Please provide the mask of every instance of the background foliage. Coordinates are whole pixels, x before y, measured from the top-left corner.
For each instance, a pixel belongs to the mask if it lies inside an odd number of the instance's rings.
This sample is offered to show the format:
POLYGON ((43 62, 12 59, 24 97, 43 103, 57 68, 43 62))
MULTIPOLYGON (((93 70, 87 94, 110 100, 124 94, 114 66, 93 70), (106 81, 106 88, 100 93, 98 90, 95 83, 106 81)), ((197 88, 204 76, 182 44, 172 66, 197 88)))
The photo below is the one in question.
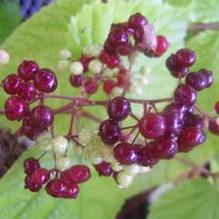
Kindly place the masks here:
MULTIPOLYGON (((187 37, 187 29, 191 22, 214 22, 219 20, 217 0, 197 0, 187 1, 169 0, 165 1, 157 0, 152 1, 146 0, 136 0, 120 1, 112 0, 107 4, 103 4, 99 1, 83 0, 58 0, 57 2, 43 9, 31 19, 19 26, 3 45, 10 52, 11 58, 10 65, 1 70, 0 79, 2 80, 7 74, 16 71, 17 64, 23 59, 33 59, 38 61, 41 66, 49 67, 57 71, 59 82, 58 94, 77 95, 76 91, 69 85, 67 90, 68 73, 58 72, 56 68, 59 51, 64 48, 71 48, 75 58, 79 56, 83 46, 94 43, 103 43, 112 23, 126 20, 130 15, 138 11, 144 14, 155 27, 158 33, 165 35, 171 43, 171 47, 167 55, 183 46, 187 46, 197 52, 198 59, 195 70, 206 67, 214 71, 215 79, 215 85, 206 92, 201 93, 199 101, 200 105, 211 112, 218 93, 219 79, 217 65, 219 61, 218 49, 219 45, 219 31, 207 31, 187 37)), ((36 147, 27 151, 16 163, 0 182, 0 218, 12 219, 16 218, 21 219, 29 218, 40 219, 48 218, 85 219, 90 218, 113 219, 126 198, 150 187, 173 181, 184 170, 188 167, 176 161, 164 161, 157 165, 150 174, 138 178, 130 188, 123 190, 118 189, 113 180, 100 178, 94 175, 90 182, 82 186, 79 197, 76 201, 56 200, 49 197, 43 191, 37 194, 33 194, 23 190, 23 176, 22 163, 25 157, 32 156, 37 156, 42 152, 36 147)), ((180 218, 196 219, 219 218, 219 213, 216 207, 218 203, 218 192, 216 186, 202 180, 196 180, 181 185, 166 194, 152 206, 150 219, 167 218, 182 219, 180 218)), ((164 67, 165 57, 159 60, 150 60, 140 57, 135 67, 136 73, 140 64, 144 63, 150 71, 151 84, 144 88, 144 98, 161 97, 170 95, 176 83, 169 75, 164 67)), ((216 160, 219 151, 218 140, 210 135, 207 144, 182 157, 193 161, 198 164, 211 159, 216 160)), ((2 14, 0 6, 0 31, 1 41, 19 22, 19 18, 12 16, 1 18, 7 11, 2 14), (1 26, 7 22, 8 27, 1 26)), ((67 119, 63 116, 56 119, 56 131, 62 133, 67 125, 67 119)), ((0 127, 9 127, 15 131, 17 126, 0 117, 0 127)), ((1 92, 0 108, 2 108, 6 97, 1 92)), ((49 102, 54 108, 63 102, 49 102)), ((102 99, 104 94, 100 93, 95 98, 102 99)), ((15 5, 10 5, 10 10, 17 10, 15 5)), ((44 160, 44 165, 50 165, 50 161, 44 160)))

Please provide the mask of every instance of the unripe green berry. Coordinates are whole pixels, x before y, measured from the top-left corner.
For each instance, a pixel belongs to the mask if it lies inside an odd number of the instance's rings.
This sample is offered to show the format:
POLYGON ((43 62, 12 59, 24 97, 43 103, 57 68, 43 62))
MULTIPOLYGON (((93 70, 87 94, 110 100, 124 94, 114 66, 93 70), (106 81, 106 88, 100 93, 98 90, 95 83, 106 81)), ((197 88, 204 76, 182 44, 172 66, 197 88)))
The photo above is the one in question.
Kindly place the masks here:
POLYGON ((66 49, 62 49, 64 50, 61 50, 59 56, 61 61, 62 60, 68 60, 72 58, 72 54, 70 50, 66 49))
POLYGON ((65 71, 69 69, 69 61, 65 60, 61 60, 61 62, 60 60, 57 66, 57 68, 61 71, 65 71))
POLYGON ((128 175, 133 176, 137 175, 140 171, 140 166, 136 164, 131 164, 133 165, 125 166, 124 169, 124 173, 126 173, 128 175))
POLYGON ((119 173, 118 173, 117 177, 117 181, 119 185, 120 188, 126 188, 132 183, 133 179, 133 177, 126 174, 127 173, 121 172, 119 173))
POLYGON ((9 63, 10 59, 10 57, 7 51, 2 49, 0 49, 0 66, 3 65, 5 65, 9 63))
POLYGON ((115 161, 116 162, 112 162, 111 165, 112 169, 117 172, 119 172, 123 170, 123 167, 119 162, 115 161))
POLYGON ((67 157, 57 157, 56 164, 58 169, 62 171, 66 170, 67 169, 71 166, 71 159, 67 157))
POLYGON ((102 69, 103 65, 98 59, 95 59, 90 62, 88 67, 90 71, 96 74, 100 73, 102 69))

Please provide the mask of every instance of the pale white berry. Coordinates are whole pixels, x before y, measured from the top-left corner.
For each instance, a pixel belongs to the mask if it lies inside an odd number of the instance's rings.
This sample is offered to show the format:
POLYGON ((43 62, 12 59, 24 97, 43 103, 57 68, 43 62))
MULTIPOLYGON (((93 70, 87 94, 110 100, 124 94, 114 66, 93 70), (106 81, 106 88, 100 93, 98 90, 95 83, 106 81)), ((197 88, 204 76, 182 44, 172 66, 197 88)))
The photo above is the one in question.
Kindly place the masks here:
POLYGON ((58 169, 62 171, 66 170, 67 169, 71 166, 71 159, 67 157, 57 157, 56 164, 58 169))
POLYGON ((86 47, 83 49, 83 54, 93 57, 96 57, 100 55, 102 49, 103 49, 101 45, 90 45, 86 47))
POLYGON ((126 188, 132 183, 133 179, 133 177, 126 174, 127 173, 121 172, 119 173, 118 173, 117 177, 117 181, 119 185, 120 188, 126 188))
POLYGON ((79 140, 83 146, 88 146, 92 140, 92 139, 94 135, 93 131, 90 129, 88 129, 82 128, 79 133, 79 140))
POLYGON ((114 87, 111 93, 111 94, 113 97, 118 96, 119 96, 123 93, 123 89, 118 87, 115 87, 115 89, 114 87))
POLYGON ((104 161, 108 162, 109 163, 116 162, 116 160, 113 153, 113 149, 108 146, 106 146, 102 148, 103 157, 104 161))
POLYGON ((112 162, 111 165, 112 169, 117 172, 124 170, 123 169, 123 165, 122 165, 118 162, 112 162))
POLYGON ((65 71, 69 69, 69 66, 70 64, 68 60, 62 60, 58 62, 57 68, 61 71, 65 71))
POLYGON ((10 59, 10 57, 7 51, 2 49, 0 49, 0 65, 5 65, 9 63, 10 59))
POLYGON ((90 71, 96 74, 101 72, 103 65, 98 59, 95 59, 91 61, 88 66, 89 71, 90 71))
POLYGON ((124 167, 124 173, 126 173, 128 175, 133 176, 137 175, 140 171, 140 166, 136 164, 131 164, 133 165, 128 165, 124 167))
POLYGON ((149 167, 140 167, 139 173, 142 174, 149 172, 150 172, 151 168, 149 167))
POLYGON ((92 154, 89 155, 89 159, 92 164, 96 165, 100 164, 103 160, 103 159, 101 155, 98 151, 94 151, 90 153, 92 154))
POLYGON ((105 76, 110 78, 117 74, 118 74, 119 69, 117 68, 112 69, 108 68, 105 68, 103 74, 105 76))
POLYGON ((73 62, 70 64, 70 72, 74 75, 81 75, 83 72, 83 66, 81 62, 77 61, 73 62))
POLYGON ((59 56, 60 56, 60 60, 68 60, 72 58, 72 54, 70 50, 66 49, 62 49, 64 50, 61 50, 59 56))
POLYGON ((69 143, 67 139, 65 137, 61 136, 59 136, 55 137, 52 141, 51 146, 52 144, 52 151, 53 149, 55 153, 60 154, 64 154, 66 151, 68 147, 69 143))

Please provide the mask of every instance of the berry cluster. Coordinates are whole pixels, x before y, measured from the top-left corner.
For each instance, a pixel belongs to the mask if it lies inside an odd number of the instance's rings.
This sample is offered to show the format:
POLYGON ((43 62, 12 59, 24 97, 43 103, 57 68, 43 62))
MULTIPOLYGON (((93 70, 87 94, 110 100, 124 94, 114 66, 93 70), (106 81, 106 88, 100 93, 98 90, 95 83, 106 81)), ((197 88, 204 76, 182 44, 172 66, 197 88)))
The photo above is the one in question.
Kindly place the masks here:
POLYGON ((161 36, 155 36, 153 29, 148 23, 145 17, 138 13, 132 16, 131 16, 128 22, 113 25, 103 47, 96 45, 89 46, 85 48, 79 60, 71 62, 72 55, 70 51, 66 50, 61 51, 60 56, 59 69, 64 70, 68 67, 71 73, 69 80, 72 86, 76 88, 80 87, 83 91, 89 95, 96 93, 101 83, 105 93, 112 96, 121 95, 124 91, 129 89, 132 84, 132 77, 130 74, 130 65, 129 68, 124 66, 122 57, 130 57, 137 52, 144 52, 145 55, 152 57, 159 57, 165 53, 169 46, 169 44, 165 37, 161 36))
POLYGON ((95 45, 86 46, 79 60, 73 62, 70 50, 63 50, 60 54, 60 61, 58 65, 59 69, 70 68, 70 82, 73 87, 80 88, 80 93, 77 97, 48 94, 55 90, 57 86, 57 80, 55 74, 49 69, 40 69, 34 61, 25 61, 18 67, 18 74, 8 75, 3 81, 2 86, 6 92, 11 95, 5 103, 5 114, 9 120, 22 120, 23 124, 16 135, 23 134, 32 139, 37 138, 39 143, 42 136, 37 136, 53 124, 54 116, 64 113, 70 115, 69 129, 65 136, 55 136, 53 128, 50 129, 52 138, 51 144, 43 143, 45 154, 52 153, 54 160, 54 166, 49 169, 42 168, 39 163, 39 159, 29 158, 24 162, 25 172, 27 176, 25 180, 26 188, 34 192, 38 191, 44 186, 49 195, 59 198, 76 198, 78 191, 78 184, 85 182, 91 177, 90 170, 86 165, 72 165, 68 153, 69 145, 73 142, 75 152, 91 163, 100 176, 112 176, 122 189, 129 186, 135 176, 139 174, 148 172, 156 164, 161 160, 174 158, 177 153, 190 151, 206 141, 205 128, 215 135, 219 135, 219 101, 215 105, 215 114, 209 114, 197 106, 197 97, 199 92, 213 85, 213 75, 211 71, 203 69, 190 73, 190 67, 196 62, 196 55, 194 51, 186 48, 178 50, 175 54, 171 54, 166 61, 166 66, 172 76, 178 80, 178 85, 170 98, 146 100, 142 99, 129 99, 126 94, 134 82, 132 66, 135 61, 134 57, 141 53, 149 57, 159 57, 165 53, 169 45, 165 37, 161 36, 156 36, 154 30, 143 15, 138 13, 131 16, 127 22, 112 25, 110 32, 103 46, 95 45), (69 102, 53 110, 45 105, 46 98, 67 100, 69 102), (88 108, 94 106, 98 106, 107 111, 107 117, 103 120, 100 116, 92 114, 88 108), (108 96, 107 100, 97 100, 91 97, 101 85, 108 96), (97 124, 96 129, 92 130, 86 127, 82 127, 81 117, 97 124), (39 104, 30 111, 30 105, 39 100, 39 104), (133 110, 136 103, 139 107, 138 114, 133 110))
POLYGON ((43 98, 45 93, 51 93, 56 89, 57 85, 57 81, 56 76, 54 72, 48 69, 40 69, 37 63, 33 61, 23 61, 19 66, 17 70, 17 74, 9 74, 2 82, 3 89, 6 93, 11 95, 5 102, 5 114, 8 119, 14 121, 14 120, 23 121, 22 128, 21 126, 20 132, 30 138, 35 139, 38 135, 40 133, 44 131, 53 124, 54 114, 51 108, 43 104, 43 98), (29 106, 38 100, 40 100, 40 104, 31 109, 29 106))

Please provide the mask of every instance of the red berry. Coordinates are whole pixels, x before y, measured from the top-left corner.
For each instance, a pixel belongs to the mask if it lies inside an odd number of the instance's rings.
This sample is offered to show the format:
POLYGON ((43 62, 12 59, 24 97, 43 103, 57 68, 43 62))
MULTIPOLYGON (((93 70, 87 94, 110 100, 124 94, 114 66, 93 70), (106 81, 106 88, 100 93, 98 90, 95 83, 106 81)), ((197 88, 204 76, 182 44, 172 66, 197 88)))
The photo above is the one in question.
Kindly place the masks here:
POLYGON ((30 118, 27 117, 23 119, 23 121, 21 129, 21 133, 30 139, 35 140, 37 137, 39 133, 39 130, 35 127, 33 127, 32 123, 30 119, 30 118))
POLYGON ((42 185, 46 183, 49 179, 49 171, 47 169, 43 168, 38 168, 31 174, 31 178, 32 182, 34 182, 36 184, 42 185))
POLYGON ((122 45, 120 46, 118 52, 119 50, 119 54, 123 56, 127 56, 131 54, 133 50, 133 48, 131 44, 132 43, 128 43, 124 45, 122 45))
POLYGON ((32 182, 31 176, 26 176, 25 179, 25 188, 28 189, 33 192, 38 192, 42 187, 42 185, 38 184, 36 184, 33 180, 32 182))
POLYGON ((83 67, 83 72, 87 72, 88 70, 88 66, 90 62, 91 61, 95 58, 91 57, 88 57, 90 56, 82 55, 84 56, 80 56, 82 57, 78 60, 82 63, 83 67))
POLYGON ((166 66, 167 68, 170 72, 173 77, 178 78, 182 78, 186 76, 189 71, 189 68, 187 67, 183 67, 178 65, 176 61, 176 56, 172 54, 172 55, 167 58, 166 62, 166 66))
POLYGON ((110 80, 106 80, 108 81, 104 81, 103 88, 106 94, 111 94, 112 91, 115 86, 116 85, 114 81, 110 80))
POLYGON ((197 114, 194 114, 190 112, 188 112, 185 114, 184 121, 184 128, 194 127, 202 129, 204 128, 204 118, 201 116, 197 114))
POLYGON ((77 184, 70 184, 72 185, 68 186, 68 188, 64 196, 64 198, 71 199, 76 199, 79 192, 79 188, 77 184))
POLYGON ((97 80, 94 78, 90 78, 92 79, 88 79, 87 82, 86 80, 84 86, 85 90, 88 94, 92 94, 96 93, 97 89, 98 91, 98 85, 99 87, 97 80))
POLYGON ((74 184, 78 184, 83 183, 89 180, 91 176, 91 174, 90 170, 87 166, 83 165, 75 165, 68 169, 63 172, 62 171, 61 177, 66 184, 71 185, 72 183, 74 184))
POLYGON ((15 74, 10 74, 3 80, 2 84, 3 82, 3 87, 5 92, 9 94, 16 94, 18 91, 19 86, 21 82, 21 79, 15 74))
POLYGON ((102 51, 101 52, 99 56, 99 60, 104 63, 107 64, 109 61, 110 57, 108 53, 107 54, 104 50, 102 51))
POLYGON ((40 166, 39 161, 34 158, 30 157, 31 158, 28 158, 24 161, 23 166, 24 164, 25 173, 28 175, 32 174, 35 170, 40 168, 40 166))
POLYGON ((129 101, 125 98, 121 96, 118 96, 111 100, 108 104, 108 114, 110 118, 111 119, 116 121, 120 121, 124 120, 128 116, 131 111, 131 107, 129 101))
POLYGON ((72 86, 75 87, 80 87, 82 84, 83 76, 81 75, 75 75, 71 74, 69 78, 69 80, 72 86))
POLYGON ((159 57, 163 55, 167 50, 169 46, 169 44, 167 40, 164 36, 159 35, 158 37, 157 35, 157 46, 155 52, 154 52, 156 57, 159 57))
POLYGON ((122 164, 127 164, 125 165, 133 164, 137 162, 137 158, 138 158, 136 153, 135 150, 135 149, 131 144, 127 143, 123 142, 125 143, 119 143, 114 149, 114 155, 117 160, 122 164))
POLYGON ((214 107, 217 114, 219 114, 219 101, 216 102, 214 107))
POLYGON ((130 84, 128 84, 128 79, 127 70, 125 69, 120 69, 120 70, 117 76, 117 86, 122 87, 124 87, 130 84))
POLYGON ((193 105, 196 101, 197 97, 196 91, 191 87, 188 85, 180 84, 176 89, 174 95, 174 97, 175 101, 180 103, 188 107, 193 105))
POLYGON ((166 126, 164 118, 161 115, 153 113, 148 113, 150 114, 145 115, 140 121, 138 126, 141 133, 144 137, 151 139, 155 139, 164 135, 166 126))
POLYGON ((195 52, 189 49, 185 49, 187 48, 178 50, 176 54, 175 53, 176 61, 177 65, 184 67, 189 67, 193 65, 196 59, 196 57, 195 52))
POLYGON ((194 147, 199 145, 205 142, 206 138, 206 136, 202 129, 200 129, 196 127, 189 127, 181 132, 178 139, 178 151, 181 152, 187 152, 193 149, 194 147))
POLYGON ((95 165, 96 172, 97 171, 99 175, 100 176, 111 176, 113 172, 111 165, 111 164, 104 161, 100 163, 101 164, 95 165))
POLYGON ((28 81, 34 79, 34 78, 36 74, 39 69, 39 67, 37 63, 33 61, 23 61, 19 66, 17 72, 18 70, 18 73, 19 77, 25 80, 26 81, 28 81))
POLYGON ((50 108, 46 106, 36 106, 30 113, 30 118, 32 125, 32 127, 34 127, 41 131, 42 131, 46 129, 53 124, 54 118, 54 114, 51 108, 50 108))
POLYGON ((24 83, 20 83, 18 93, 18 95, 24 99, 25 100, 29 101, 34 100, 34 99, 36 95, 36 90, 34 84, 30 82, 22 82, 24 83))
POLYGON ((52 196, 56 198, 60 198, 62 197, 63 199, 68 191, 68 186, 63 180, 59 179, 53 179, 49 181, 45 188, 47 193, 51 196, 52 196))
POLYGON ((148 22, 147 21, 145 17, 139 13, 137 13, 133 15, 129 18, 128 25, 129 28, 134 30, 135 31, 139 29, 140 28, 144 28, 145 24, 146 26, 148 22))
POLYGON ((219 125, 217 119, 213 119, 209 121, 209 127, 208 128, 211 133, 217 135, 219 135, 219 125))
POLYGON ((144 166, 150 166, 150 167, 157 163, 159 161, 154 157, 152 155, 152 149, 154 145, 154 142, 150 142, 150 143, 143 147, 141 149, 138 154, 138 163, 144 166))
POLYGON ((120 62, 119 58, 115 56, 111 55, 113 56, 109 56, 109 59, 107 63, 106 63, 109 68, 112 69, 118 66, 120 62))
POLYGON ((114 144, 119 141, 120 135, 120 129, 117 122, 116 122, 109 120, 104 120, 100 125, 99 129, 99 133, 103 142, 107 144, 114 144))
POLYGON ((156 159, 170 159, 174 157, 177 152, 178 146, 177 148, 177 144, 175 140, 170 138, 162 137, 163 138, 156 139, 152 148, 152 156, 156 159))
POLYGON ((48 93, 55 91, 55 90, 57 87, 57 79, 55 73, 49 69, 41 69, 37 71, 34 82, 35 82, 35 85, 40 91, 48 93))
POLYGON ((26 102, 20 97, 16 96, 12 96, 8 98, 5 103, 5 113, 6 117, 10 120, 18 120, 22 119, 24 115, 28 112, 28 106, 26 102))

